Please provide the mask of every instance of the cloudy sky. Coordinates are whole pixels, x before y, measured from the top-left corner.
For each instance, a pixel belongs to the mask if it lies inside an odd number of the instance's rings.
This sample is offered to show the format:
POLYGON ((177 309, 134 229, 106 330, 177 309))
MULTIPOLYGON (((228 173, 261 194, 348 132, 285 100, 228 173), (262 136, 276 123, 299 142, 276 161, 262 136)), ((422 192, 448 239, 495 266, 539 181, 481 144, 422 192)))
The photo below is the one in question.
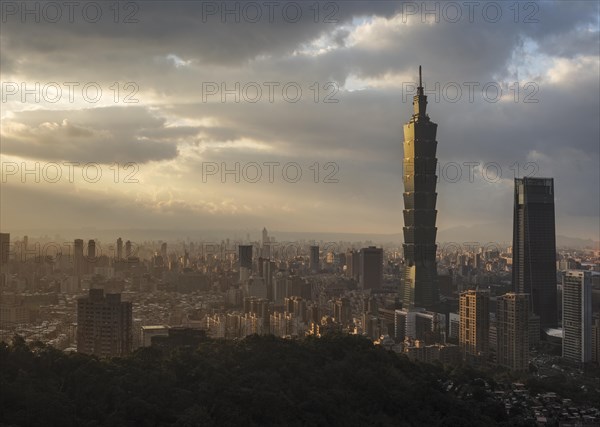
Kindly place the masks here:
POLYGON ((464 241, 511 241, 513 182, 515 175, 554 177, 558 234, 599 240, 600 131, 599 6, 598 1, 522 3, 415 2, 211 2, 133 2, 81 2, 71 9, 62 2, 3 2, 0 45, 2 190, 0 195, 2 231, 74 229, 87 226, 102 229, 152 228, 164 230, 246 229, 391 234, 402 232, 402 125, 410 118, 418 65, 422 65, 430 118, 438 124, 438 226, 440 236, 464 236, 464 241))

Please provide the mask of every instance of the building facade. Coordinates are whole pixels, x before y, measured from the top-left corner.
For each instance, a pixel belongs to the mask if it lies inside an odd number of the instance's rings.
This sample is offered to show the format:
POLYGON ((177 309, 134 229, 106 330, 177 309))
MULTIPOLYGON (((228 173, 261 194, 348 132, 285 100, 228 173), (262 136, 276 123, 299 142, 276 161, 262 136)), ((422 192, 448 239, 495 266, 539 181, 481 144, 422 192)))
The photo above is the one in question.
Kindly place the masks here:
POLYGON ((528 294, 509 293, 497 298, 496 319, 496 340, 497 344, 496 355, 497 364, 516 371, 523 371, 528 369, 529 357, 529 298, 528 294))
POLYGON ((404 157, 403 161, 404 201, 404 243, 403 248, 405 261, 403 299, 403 308, 408 309, 415 307, 430 308, 436 304, 439 298, 436 263, 436 201, 437 197, 436 188, 437 179, 436 172, 437 160, 436 155, 437 143, 436 139, 437 125, 430 120, 426 112, 427 100, 421 80, 421 68, 419 68, 419 82, 418 92, 413 99, 414 112, 410 121, 404 127, 404 157))
POLYGON ((578 270, 570 270, 565 272, 563 279, 562 305, 563 319, 563 339, 562 354, 563 358, 572 362, 583 364, 591 361, 592 357, 592 297, 591 272, 578 270))
POLYGON ((459 329, 459 344, 463 359, 469 361, 477 359, 480 360, 486 358, 489 353, 489 292, 480 290, 470 290, 461 293, 459 303, 460 326, 459 329))
POLYGON ((370 246, 370 247, 361 249, 359 253, 359 286, 363 289, 379 289, 382 287, 383 277, 383 249, 370 246))
POLYGON ((526 293, 530 295, 529 302, 533 313, 540 317, 540 324, 541 328, 556 327, 558 323, 556 269, 555 216, 553 178, 522 178, 515 179, 514 200, 513 235, 513 262, 512 273, 513 291, 517 293, 526 293))
POLYGON ((104 294, 104 289, 90 289, 88 296, 79 298, 77 302, 77 351, 83 353, 106 357, 122 356, 130 352, 132 348, 132 303, 121 301, 121 294, 104 294))

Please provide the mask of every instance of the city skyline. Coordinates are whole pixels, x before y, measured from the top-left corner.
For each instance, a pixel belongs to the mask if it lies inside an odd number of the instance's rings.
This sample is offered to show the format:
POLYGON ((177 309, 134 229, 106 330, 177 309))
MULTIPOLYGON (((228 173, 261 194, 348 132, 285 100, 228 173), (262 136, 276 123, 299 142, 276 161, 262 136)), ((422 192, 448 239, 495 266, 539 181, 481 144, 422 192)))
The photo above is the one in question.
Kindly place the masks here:
POLYGON ((87 22, 21 22, 18 16, 6 15, 2 27, 2 59, 3 105, 1 117, 3 178, 2 229, 16 234, 16 230, 85 228, 206 229, 271 228, 275 230, 376 234, 401 234, 397 213, 404 207, 396 189, 403 184, 400 175, 402 122, 410 113, 418 63, 428 69, 425 92, 437 112, 441 133, 438 210, 445 212, 437 219, 440 236, 462 234, 476 241, 510 241, 512 180, 526 175, 555 178, 557 235, 585 238, 600 235, 595 183, 599 182, 598 147, 598 61, 595 50, 597 2, 542 3, 535 22, 514 22, 511 10, 503 10, 503 18, 494 24, 478 13, 472 22, 451 22, 443 16, 433 25, 395 2, 340 3, 335 24, 302 19, 290 35, 288 22, 229 23, 199 15, 187 25, 165 25, 160 28, 171 44, 160 43, 150 25, 158 15, 180 24, 192 14, 183 4, 165 11, 157 4, 142 4, 136 22, 117 26, 103 18, 94 28, 111 28, 111 35, 87 34, 87 22), (206 98, 207 84, 223 82, 228 90, 255 81, 267 97, 266 82, 299 84, 303 97, 295 104, 279 96, 254 103, 229 95, 223 103, 219 93, 206 98), (104 95, 98 103, 87 102, 77 90, 71 103, 63 82, 98 84, 104 95), (64 46, 60 63, 26 40, 42 31, 48 46, 64 46), (254 162, 261 167, 262 179, 255 183, 229 175, 222 184, 221 169, 233 169, 238 162, 247 179, 255 176, 254 162), (103 178, 92 183, 96 169, 75 169, 72 184, 64 162, 98 163, 103 178), (80 33, 96 46, 97 55, 80 63, 82 44, 73 42, 80 33), (64 96, 57 103, 47 102, 55 88, 46 85, 58 81, 64 96), (294 166, 282 177, 282 167, 296 161, 303 177, 293 184, 294 166), (22 161, 29 171, 39 161, 40 183, 32 173, 22 178, 22 161), (43 181, 56 175, 51 162, 61 166, 62 179, 55 183, 43 181), (273 183, 268 182, 269 162, 280 162, 273 183), (39 82, 39 101, 22 91, 21 82, 34 91, 39 82), (42 211, 53 218, 52 224, 40 224, 38 213, 42 211), (112 37, 120 37, 120 49, 109 55, 112 37), (473 37, 487 42, 480 49, 470 43, 473 37), (502 99, 492 99, 497 84, 502 88, 502 99), (122 101, 135 90, 135 104, 122 101), (227 27, 232 39, 217 38, 227 27), (327 95, 340 102, 323 103, 327 95), (214 51, 213 36, 222 50, 214 51), (455 103, 456 86, 462 91, 455 103))
POLYGON ((600 424, 600 1, 485 2, 328 1, 324 2, 182 1, 54 2, 0 1, 0 361, 0 419, 2 425, 419 425, 591 425, 600 424))

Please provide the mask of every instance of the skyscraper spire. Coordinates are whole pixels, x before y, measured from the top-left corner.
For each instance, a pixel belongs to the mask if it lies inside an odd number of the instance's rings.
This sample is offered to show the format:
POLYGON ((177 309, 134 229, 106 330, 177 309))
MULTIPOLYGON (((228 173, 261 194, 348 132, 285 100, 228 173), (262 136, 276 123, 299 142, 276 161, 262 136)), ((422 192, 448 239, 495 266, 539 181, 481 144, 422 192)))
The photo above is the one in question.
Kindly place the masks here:
POLYGON ((419 66, 419 84, 418 88, 417 93, 413 98, 413 102, 414 112, 413 116, 422 118, 426 118, 427 96, 424 95, 424 89, 422 83, 422 68, 423 67, 419 66))

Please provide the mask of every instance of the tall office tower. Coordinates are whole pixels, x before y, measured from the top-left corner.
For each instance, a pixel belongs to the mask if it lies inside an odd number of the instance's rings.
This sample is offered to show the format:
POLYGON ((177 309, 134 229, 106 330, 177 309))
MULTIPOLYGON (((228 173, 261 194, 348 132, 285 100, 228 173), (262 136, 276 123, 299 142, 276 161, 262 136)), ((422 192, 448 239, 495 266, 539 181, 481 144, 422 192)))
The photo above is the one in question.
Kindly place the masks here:
POLYGON ((122 260, 123 256, 123 242, 121 238, 119 237, 117 240, 117 254, 116 256, 118 261, 122 260))
POLYGON ((167 243, 165 242, 164 241, 161 245, 161 250, 160 248, 161 255, 165 264, 166 264, 167 260, 167 243))
POLYGON ((426 113, 427 98, 424 94, 421 78, 421 67, 419 67, 419 85, 417 94, 413 99, 414 111, 410 122, 404 125, 404 174, 403 178, 404 184, 404 243, 403 248, 406 265, 404 272, 404 285, 403 306, 406 310, 415 307, 430 308, 439 301, 436 264, 436 208, 436 166, 437 162, 436 153, 437 143, 436 139, 437 125, 431 121, 426 113))
POLYGON ((591 272, 579 270, 568 270, 563 278, 563 295, 562 299, 563 325, 563 339, 562 354, 563 358, 573 362, 583 364, 591 361, 592 355, 592 295, 591 272))
POLYGON ((122 356, 130 352, 132 348, 132 303, 121 301, 121 294, 104 294, 104 289, 90 289, 88 296, 79 298, 77 302, 77 351, 83 353, 106 357, 122 356))
POLYGON ((253 253, 253 245, 239 245, 239 262, 240 266, 248 269, 252 269, 253 253))
POLYGON ((383 277, 383 249, 372 246, 368 246, 370 247, 361 249, 359 253, 359 286, 363 289, 379 289, 382 287, 383 277))
POLYGON ((10 247, 10 233, 0 233, 0 266, 5 267, 8 263, 9 259, 10 247))
POLYGON ((262 231, 262 244, 261 253, 262 257, 266 258, 270 258, 271 257, 270 248, 270 241, 266 227, 264 227, 262 231))
POLYGON ((480 290, 468 290, 460 294, 459 307, 459 343, 464 361, 482 362, 488 356, 489 350, 489 292, 480 290))
POLYGON ((515 180, 514 201, 513 236, 513 256, 512 279, 514 292, 530 294, 531 311, 540 317, 541 328, 556 327, 558 315, 557 309, 556 261, 554 196, 553 178, 522 178, 515 180))
POLYGON ((75 239, 74 244, 73 256, 73 260, 74 276, 80 276, 84 274, 85 270, 85 265, 84 260, 83 249, 84 243, 82 239, 75 239))
POLYGON ((269 234, 267 231, 267 227, 263 228, 262 244, 262 248, 261 255, 265 258, 271 258, 271 239, 269 238, 269 234))
POLYGON ((320 271, 319 260, 320 262, 319 253, 319 246, 314 245, 310 245, 310 252, 309 267, 311 272, 315 273, 319 271, 320 271))
POLYGON ((528 369, 529 355, 529 330, 528 326, 529 314, 529 295, 521 293, 508 293, 497 298, 496 318, 497 352, 496 350, 497 364, 508 368, 512 370, 522 371, 528 369))
POLYGON ((239 263, 240 281, 242 282, 248 279, 252 270, 253 254, 253 245, 239 245, 238 252, 239 250, 239 263))
POLYGON ((125 256, 127 259, 131 256, 133 256, 132 248, 132 244, 131 241, 127 240, 125 244, 125 256))
POLYGON ((96 263, 96 243, 93 239, 88 241, 87 255, 85 258, 85 263, 86 267, 85 269, 86 273, 91 274, 94 272, 94 267, 96 266, 95 261, 96 263))
POLYGON ((93 240, 89 240, 88 243, 88 248, 87 257, 90 261, 91 260, 95 259, 96 255, 96 242, 93 240))

